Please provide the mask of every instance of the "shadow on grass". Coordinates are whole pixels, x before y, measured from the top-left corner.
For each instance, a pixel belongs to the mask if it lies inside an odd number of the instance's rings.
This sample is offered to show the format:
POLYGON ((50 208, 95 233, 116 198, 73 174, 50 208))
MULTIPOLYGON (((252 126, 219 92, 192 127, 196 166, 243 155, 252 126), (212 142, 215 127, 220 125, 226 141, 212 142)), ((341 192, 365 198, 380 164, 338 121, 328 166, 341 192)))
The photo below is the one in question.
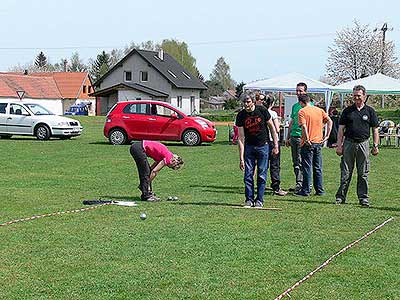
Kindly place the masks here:
POLYGON ((177 202, 173 202, 174 205, 191 206, 211 206, 230 207, 243 207, 243 203, 241 204, 234 204, 218 202, 193 202, 187 203, 177 202))
POLYGON ((125 201, 141 201, 141 198, 138 196, 133 197, 131 196, 117 196, 107 195, 103 195, 99 197, 99 200, 108 200, 125 201))
POLYGON ((244 194, 244 187, 240 186, 241 187, 235 186, 228 186, 210 185, 190 185, 191 188, 200 188, 203 190, 201 191, 212 192, 221 192, 235 194, 244 194))

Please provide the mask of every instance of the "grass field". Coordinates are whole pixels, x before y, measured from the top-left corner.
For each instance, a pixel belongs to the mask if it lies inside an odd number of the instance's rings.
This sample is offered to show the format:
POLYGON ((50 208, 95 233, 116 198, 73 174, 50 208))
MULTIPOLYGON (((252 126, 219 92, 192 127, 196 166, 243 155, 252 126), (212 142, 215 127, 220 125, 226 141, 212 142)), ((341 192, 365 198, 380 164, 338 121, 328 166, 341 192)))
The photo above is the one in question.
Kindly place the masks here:
MULTIPOLYGON (((339 180, 339 159, 332 149, 323 149, 325 196, 304 199, 292 196, 280 197, 266 193, 266 207, 281 207, 281 211, 235 209, 244 202, 243 175, 239 169, 238 149, 227 142, 227 126, 219 127, 219 138, 215 143, 196 147, 185 147, 179 143, 167 143, 168 148, 184 157, 185 167, 178 171, 163 169, 155 180, 153 188, 159 197, 179 196, 178 202, 140 203, 136 168, 129 154, 129 146, 110 146, 102 136, 103 118, 80 118, 84 127, 84 134, 77 139, 40 142, 32 138, 15 137, 10 140, 0 140, 2 178, 0 182, 0 224, 15 219, 80 208, 83 200, 101 198, 138 201, 139 207, 107 206, 88 211, 42 218, 0 227, 0 299, 94 299, 273 299, 341 249, 390 217, 396 217, 393 221, 334 260, 325 268, 292 292, 292 299, 400 299, 400 201, 399 192, 400 170, 400 148, 382 148, 379 156, 372 158, 370 180, 371 209, 358 207, 353 181, 349 194, 348 204, 340 206, 332 204, 339 180), (148 217, 144 222, 139 218, 140 212, 146 212, 148 217)), ((282 148, 282 186, 286 189, 292 186, 294 180, 288 148, 282 148)))

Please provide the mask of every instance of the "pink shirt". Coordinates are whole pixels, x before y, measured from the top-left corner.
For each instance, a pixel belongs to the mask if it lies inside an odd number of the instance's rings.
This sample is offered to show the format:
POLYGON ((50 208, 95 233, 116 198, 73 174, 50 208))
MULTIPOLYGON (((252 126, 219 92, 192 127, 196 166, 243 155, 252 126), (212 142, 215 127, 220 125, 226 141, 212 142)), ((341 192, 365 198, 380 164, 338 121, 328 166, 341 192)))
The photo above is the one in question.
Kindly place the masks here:
POLYGON ((171 160, 173 156, 173 153, 169 151, 167 147, 161 143, 160 142, 144 140, 143 143, 143 147, 147 156, 152 158, 154 161, 158 162, 162 160, 167 164, 165 165, 169 165, 171 164, 171 160))

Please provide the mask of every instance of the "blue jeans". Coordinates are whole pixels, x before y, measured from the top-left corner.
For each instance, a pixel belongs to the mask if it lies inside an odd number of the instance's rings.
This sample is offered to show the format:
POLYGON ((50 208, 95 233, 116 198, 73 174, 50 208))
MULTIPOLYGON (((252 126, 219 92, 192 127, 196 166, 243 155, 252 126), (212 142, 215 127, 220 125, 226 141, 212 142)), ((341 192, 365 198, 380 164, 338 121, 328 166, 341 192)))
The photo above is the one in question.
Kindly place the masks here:
POLYGON ((321 195, 325 193, 323 188, 322 169, 322 144, 315 143, 310 145, 303 145, 301 148, 301 154, 303 174, 302 193, 309 195, 311 191, 311 176, 313 176, 313 182, 314 188, 317 194, 321 195))
POLYGON ((245 171, 244 175, 245 191, 246 201, 253 201, 251 202, 259 201, 263 203, 263 198, 265 190, 268 165, 269 146, 270 145, 266 144, 262 146, 245 145, 244 153, 245 171), (254 172, 257 164, 257 196, 254 200, 254 172))

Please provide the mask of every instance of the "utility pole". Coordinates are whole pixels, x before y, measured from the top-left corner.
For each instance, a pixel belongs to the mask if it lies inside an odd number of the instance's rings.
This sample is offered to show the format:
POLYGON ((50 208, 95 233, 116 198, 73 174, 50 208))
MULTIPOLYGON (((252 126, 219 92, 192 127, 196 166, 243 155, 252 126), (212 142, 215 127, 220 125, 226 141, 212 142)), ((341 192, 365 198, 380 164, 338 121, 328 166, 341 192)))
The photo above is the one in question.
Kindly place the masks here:
MULTIPOLYGON (((380 29, 376 28, 374 30, 375 33, 377 30, 381 30, 383 34, 382 35, 382 51, 381 60, 380 73, 384 74, 385 56, 385 43, 386 31, 390 30, 390 31, 394 29, 392 28, 388 28, 388 26, 386 22, 385 22, 380 29)), ((385 99, 384 95, 382 95, 381 102, 381 108, 384 108, 385 99)))

